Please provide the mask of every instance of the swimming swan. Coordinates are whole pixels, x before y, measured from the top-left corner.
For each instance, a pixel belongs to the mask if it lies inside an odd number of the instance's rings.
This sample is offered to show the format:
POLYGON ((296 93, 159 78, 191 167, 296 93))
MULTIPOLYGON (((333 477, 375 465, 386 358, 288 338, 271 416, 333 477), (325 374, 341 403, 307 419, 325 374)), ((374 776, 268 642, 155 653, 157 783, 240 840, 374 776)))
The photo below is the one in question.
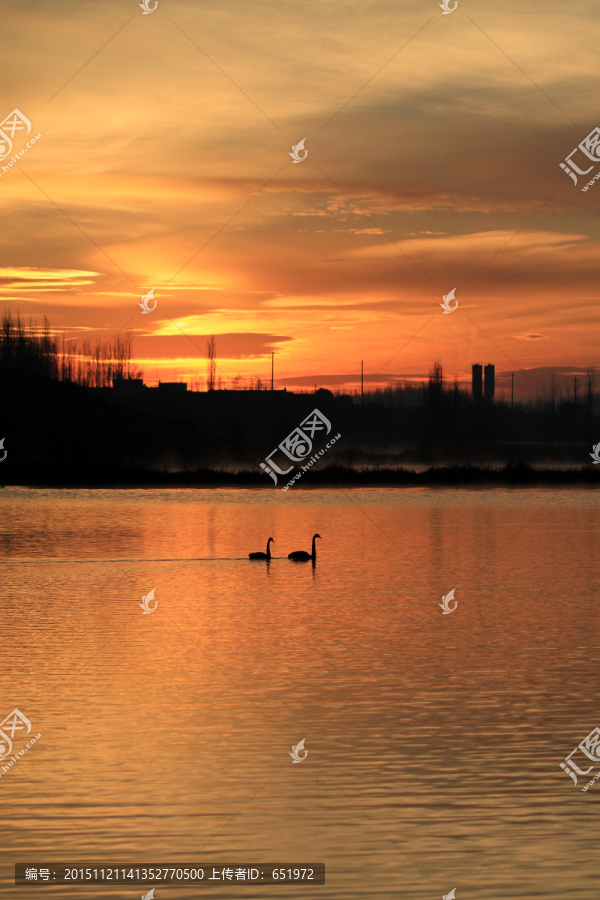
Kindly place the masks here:
POLYGON ((275 541, 271 536, 268 540, 266 553, 260 552, 254 552, 249 554, 249 559, 254 560, 264 560, 271 561, 270 543, 275 541))
POLYGON ((297 551, 293 552, 288 555, 288 559, 296 561, 301 561, 316 560, 316 550, 315 539, 317 538, 321 539, 321 536, 318 534, 314 534, 312 541, 312 555, 305 551, 297 551))

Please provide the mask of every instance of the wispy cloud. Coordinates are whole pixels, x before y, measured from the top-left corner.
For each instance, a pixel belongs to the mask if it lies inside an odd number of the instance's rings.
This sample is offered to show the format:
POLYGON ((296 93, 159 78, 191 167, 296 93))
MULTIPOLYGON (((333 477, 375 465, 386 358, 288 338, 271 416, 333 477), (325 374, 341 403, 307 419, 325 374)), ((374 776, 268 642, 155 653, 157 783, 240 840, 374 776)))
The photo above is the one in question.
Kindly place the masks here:
POLYGON ((94 280, 100 273, 92 271, 28 267, 0 267, 0 292, 24 291, 28 293, 35 292, 53 292, 77 289, 85 285, 95 284, 94 280))
POLYGON ((544 339, 550 337, 547 335, 536 333, 528 333, 526 334, 522 334, 514 335, 515 339, 519 340, 536 341, 544 339))

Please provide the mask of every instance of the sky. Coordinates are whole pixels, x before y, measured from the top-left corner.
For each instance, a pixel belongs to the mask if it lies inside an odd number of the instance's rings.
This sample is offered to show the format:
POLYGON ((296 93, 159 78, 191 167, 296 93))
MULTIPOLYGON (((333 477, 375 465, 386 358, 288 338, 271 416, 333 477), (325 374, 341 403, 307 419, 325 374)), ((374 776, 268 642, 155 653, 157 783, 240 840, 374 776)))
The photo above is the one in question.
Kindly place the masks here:
POLYGON ((439 358, 448 379, 469 382, 473 362, 494 363, 502 387, 514 371, 517 395, 536 395, 553 369, 572 375, 600 363, 598 348, 600 184, 581 190, 600 168, 579 149, 572 162, 592 171, 574 182, 559 165, 600 122, 597 55, 600 24, 592 2, 458 0, 456 10, 445 15, 436 0, 401 2, 266 2, 163 0, 147 15, 136 0, 108 2, 5 0, 0 122, 17 108, 31 123, 31 134, 15 133, 11 157, 0 160, 0 309, 43 320, 68 341, 107 341, 122 330, 133 329, 135 357, 147 383, 205 376, 206 338, 214 333, 223 388, 236 377, 271 379, 271 353, 275 352, 275 387, 357 388, 362 359, 368 387, 420 380, 439 358), (152 288, 157 308, 144 315, 138 304, 152 288), (454 289, 458 308, 444 315, 443 296, 454 289), (307 156, 295 164, 290 153, 302 139, 307 156), (38 133, 38 141, 15 158, 38 133))

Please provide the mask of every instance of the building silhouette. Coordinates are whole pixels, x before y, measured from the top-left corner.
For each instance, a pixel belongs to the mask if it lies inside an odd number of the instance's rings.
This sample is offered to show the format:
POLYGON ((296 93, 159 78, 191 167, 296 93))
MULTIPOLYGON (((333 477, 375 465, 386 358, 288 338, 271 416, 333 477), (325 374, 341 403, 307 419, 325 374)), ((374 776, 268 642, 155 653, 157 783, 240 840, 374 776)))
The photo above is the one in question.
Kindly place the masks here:
POLYGON ((472 364, 472 395, 475 400, 480 400, 482 397, 482 365, 478 364, 472 364))
POLYGON ((484 375, 484 388, 485 398, 489 400, 493 399, 495 392, 495 367, 492 363, 485 366, 484 375))
POLYGON ((159 391, 163 392, 174 393, 178 393, 187 392, 187 383, 183 382, 164 382, 158 381, 158 387, 159 391))
POLYGON ((472 396, 475 401, 481 400, 484 394, 487 400, 493 399, 495 392, 495 366, 492 364, 488 364, 484 367, 480 364, 472 364, 472 396))
POLYGON ((126 397, 139 397, 143 395, 145 388, 145 386, 142 378, 127 378, 113 377, 112 382, 112 390, 118 395, 126 397))

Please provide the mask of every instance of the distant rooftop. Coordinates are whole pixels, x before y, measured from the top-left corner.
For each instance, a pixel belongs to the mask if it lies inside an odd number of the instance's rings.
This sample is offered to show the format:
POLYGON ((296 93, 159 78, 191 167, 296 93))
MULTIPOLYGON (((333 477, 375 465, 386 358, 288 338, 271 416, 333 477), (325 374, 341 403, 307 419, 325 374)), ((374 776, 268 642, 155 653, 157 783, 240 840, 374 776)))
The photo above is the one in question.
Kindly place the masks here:
POLYGON ((158 386, 159 390, 167 391, 172 392, 187 392, 187 383, 183 382, 163 382, 159 381, 158 386))
POLYGON ((131 379, 113 378, 113 389, 122 393, 133 394, 139 394, 143 393, 144 387, 143 379, 131 379))

